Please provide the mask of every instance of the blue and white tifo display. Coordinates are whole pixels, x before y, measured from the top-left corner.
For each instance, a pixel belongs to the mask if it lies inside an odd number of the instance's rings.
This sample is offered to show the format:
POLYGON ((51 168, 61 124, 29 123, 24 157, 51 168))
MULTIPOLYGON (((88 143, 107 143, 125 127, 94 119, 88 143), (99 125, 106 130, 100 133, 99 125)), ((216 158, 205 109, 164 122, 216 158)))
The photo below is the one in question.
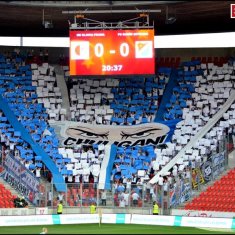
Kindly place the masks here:
MULTIPOLYGON (((209 48, 220 47, 224 48, 235 47, 235 32, 226 32, 224 33, 197 34, 172 35, 158 36, 154 36, 154 48, 209 48)), ((11 46, 46 47, 60 47, 65 48, 70 46, 70 41, 69 37, 0 37, 0 46, 11 46)))
MULTIPOLYGON (((229 218, 216 218, 194 217, 172 216, 141 215, 137 214, 102 214, 101 223, 122 224, 131 224, 154 225, 173 226, 211 228, 235 229, 235 219, 229 218)), ((100 219, 99 214, 66 214, 60 215, 54 214, 56 215, 41 215, 33 216, 35 215, 27 216, 0 216, 0 226, 42 225, 70 224, 99 223, 100 219)))

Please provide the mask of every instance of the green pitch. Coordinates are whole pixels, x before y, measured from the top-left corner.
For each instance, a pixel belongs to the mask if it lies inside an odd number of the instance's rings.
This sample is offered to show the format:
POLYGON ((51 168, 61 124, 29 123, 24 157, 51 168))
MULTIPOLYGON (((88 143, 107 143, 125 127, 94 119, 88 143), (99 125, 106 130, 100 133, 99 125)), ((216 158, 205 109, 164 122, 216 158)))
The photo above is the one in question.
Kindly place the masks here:
POLYGON ((224 232, 227 230, 214 231, 210 231, 202 229, 187 227, 158 226, 151 225, 117 224, 101 224, 101 227, 97 224, 75 224, 71 225, 51 225, 43 226, 43 225, 37 226, 23 226, 1 227, 0 230, 0 234, 39 234, 44 226, 48 228, 48 234, 235 234, 235 230, 230 232, 224 232))

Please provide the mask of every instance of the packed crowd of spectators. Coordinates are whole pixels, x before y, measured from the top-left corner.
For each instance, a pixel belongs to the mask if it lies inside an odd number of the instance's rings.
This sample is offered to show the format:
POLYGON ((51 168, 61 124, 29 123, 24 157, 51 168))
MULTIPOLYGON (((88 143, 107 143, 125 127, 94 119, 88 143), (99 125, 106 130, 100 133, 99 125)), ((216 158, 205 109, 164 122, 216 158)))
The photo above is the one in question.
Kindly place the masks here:
MULTIPOLYGON (((157 185, 152 185, 147 182, 161 170, 220 109, 230 96, 234 87, 235 75, 233 64, 226 63, 221 67, 216 66, 212 63, 206 64, 196 61, 182 63, 182 67, 178 71, 178 84, 173 90, 172 96, 166 107, 165 120, 171 120, 177 118, 183 119, 176 126, 171 142, 165 144, 164 149, 157 146, 131 147, 118 148, 113 168, 111 181, 113 185, 114 205, 122 207, 126 207, 130 205, 137 206, 143 203, 157 200, 158 186, 163 186, 165 192, 169 186, 177 184, 178 176, 185 178, 190 177, 189 171, 197 164, 205 162, 208 156, 219 151, 219 141, 223 140, 224 136, 235 132, 234 103, 229 109, 209 132, 195 143, 192 149, 188 149, 185 154, 166 174, 159 177, 157 185)), ((41 65, 34 63, 27 65, 25 59, 33 62, 32 50, 23 59, 19 50, 11 54, 0 55, 0 72, 1 76, 0 85, 1 94, 19 121, 26 129, 35 142, 39 144, 55 163, 67 183, 92 183, 97 186, 101 165, 106 153, 103 145, 79 145, 72 148, 61 147, 55 133, 54 129, 49 126, 48 119, 65 120, 64 112, 56 111, 61 109, 61 92, 56 88, 56 81, 53 67, 47 64, 48 54, 40 52, 41 65), (54 93, 59 102, 52 102, 48 93, 54 93), (48 88, 47 92, 42 88, 48 88), (33 86, 31 77, 33 75, 33 86)), ((132 80, 128 79, 117 79, 95 80, 86 79, 68 80, 68 87, 70 99, 71 120, 93 124, 116 125, 132 125, 152 122, 157 111, 166 85, 170 76, 169 70, 165 73, 159 73, 156 77, 132 80)), ((42 173, 48 176, 48 172, 40 156, 35 156, 29 144, 21 138, 21 133, 15 131, 2 112, 0 112, 0 134, 1 142, 6 148, 6 153, 14 156, 39 179, 42 173)), ((74 206, 78 200, 71 191, 66 201, 74 206)), ((103 190, 100 195, 102 204, 106 204, 107 196, 103 190)), ((84 191, 84 195, 89 194, 89 188, 84 191)), ((77 189, 76 194, 80 194, 77 189)))

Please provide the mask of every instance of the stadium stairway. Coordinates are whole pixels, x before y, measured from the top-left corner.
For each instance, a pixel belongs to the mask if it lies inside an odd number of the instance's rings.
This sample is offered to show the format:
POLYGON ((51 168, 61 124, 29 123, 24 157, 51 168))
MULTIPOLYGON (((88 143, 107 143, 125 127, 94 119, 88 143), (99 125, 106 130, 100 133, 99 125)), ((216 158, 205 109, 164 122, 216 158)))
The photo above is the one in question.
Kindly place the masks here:
POLYGON ((178 70, 174 69, 172 71, 168 82, 162 97, 161 103, 158 110, 156 115, 155 118, 154 122, 160 122, 164 120, 163 116, 165 111, 166 111, 166 105, 169 101, 173 92, 173 89, 176 85, 177 87, 177 80, 178 74, 177 76, 177 71, 178 70))
POLYGON ((53 65, 55 70, 56 76, 57 85, 60 89, 62 98, 62 103, 61 105, 63 109, 66 109, 66 118, 67 120, 71 120, 70 104, 69 100, 68 91, 64 76, 64 72, 61 66, 59 65, 53 65))
POLYGON ((57 191, 66 192, 66 185, 63 177, 59 171, 55 164, 45 151, 35 142, 34 141, 31 136, 26 130, 23 125, 19 122, 14 114, 11 110, 8 104, 7 100, 0 95, 0 105, 1 109, 4 113, 4 114, 8 119, 8 120, 15 130, 16 131, 20 131, 22 139, 26 141, 30 145, 32 149, 38 156, 42 156, 42 160, 44 163, 52 173, 53 175, 53 181, 57 191))

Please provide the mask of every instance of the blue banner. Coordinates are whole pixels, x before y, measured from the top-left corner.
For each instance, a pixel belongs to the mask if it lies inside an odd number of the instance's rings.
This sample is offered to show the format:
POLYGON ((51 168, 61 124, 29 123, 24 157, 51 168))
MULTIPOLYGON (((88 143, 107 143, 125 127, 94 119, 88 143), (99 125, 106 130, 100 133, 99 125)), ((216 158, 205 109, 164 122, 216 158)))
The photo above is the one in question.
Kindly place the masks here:
POLYGON ((225 162, 225 152, 220 152, 222 153, 219 153, 213 156, 212 159, 213 174, 213 178, 216 178, 219 174, 220 176, 220 173, 224 171, 225 167, 224 168, 225 162))
POLYGON ((189 200, 191 196, 192 191, 189 179, 188 178, 184 178, 179 181, 178 184, 174 184, 172 188, 171 187, 169 191, 170 201, 170 206, 173 207, 177 206, 182 203, 189 200))
POLYGON ((31 172, 18 160, 8 155, 5 159, 3 163, 4 169, 3 177, 5 181, 7 181, 11 186, 22 194, 31 201, 34 197, 35 193, 39 192, 39 183, 40 185, 39 179, 37 179, 35 175, 31 172))

